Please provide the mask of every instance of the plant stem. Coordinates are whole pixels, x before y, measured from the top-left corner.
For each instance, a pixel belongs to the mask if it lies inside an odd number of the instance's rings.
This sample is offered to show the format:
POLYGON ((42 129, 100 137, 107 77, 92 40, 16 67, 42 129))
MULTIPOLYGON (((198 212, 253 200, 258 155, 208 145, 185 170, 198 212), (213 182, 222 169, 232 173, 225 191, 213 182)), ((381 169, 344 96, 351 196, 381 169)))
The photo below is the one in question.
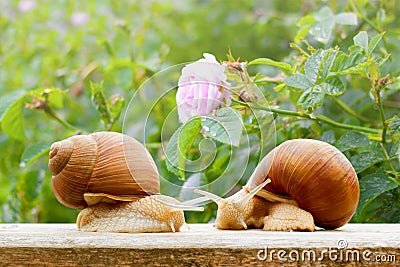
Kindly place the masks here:
POLYGON ((373 90, 373 94, 375 99, 375 102, 378 108, 380 115, 382 123, 381 143, 384 145, 386 142, 386 138, 387 126, 388 128, 386 117, 384 111, 383 105, 381 99, 380 93, 384 86, 381 82, 381 79, 377 79, 375 80, 370 77, 369 79, 370 81, 371 86, 373 90))
POLYGON ((384 111, 382 102, 380 98, 380 90, 378 90, 374 88, 376 90, 377 98, 377 103, 378 107, 382 122, 382 144, 385 144, 386 142, 386 138, 387 126, 386 117, 384 111))
POLYGON ((374 134, 381 134, 381 130, 371 128, 353 125, 341 123, 335 121, 323 115, 315 114, 317 115, 311 116, 311 115, 299 112, 284 110, 276 108, 266 107, 261 105, 257 103, 251 103, 251 104, 237 100, 233 99, 232 101, 241 105, 260 110, 263 110, 279 114, 292 116, 305 118, 311 120, 316 120, 320 122, 323 122, 328 124, 339 128, 352 130, 362 132, 374 134))
POLYGON ((380 143, 380 145, 385 156, 386 160, 391 168, 393 172, 394 171, 395 172, 396 171, 394 167, 391 162, 391 159, 383 143, 380 143))
POLYGON ((46 105, 44 109, 45 113, 47 114, 61 124, 66 128, 75 131, 80 132, 81 130, 72 125, 66 121, 60 118, 51 108, 46 105))
POLYGON ((299 51, 300 55, 301 54, 307 58, 310 56, 307 52, 302 49, 299 45, 295 43, 291 43, 290 46, 292 48, 298 51, 299 51))

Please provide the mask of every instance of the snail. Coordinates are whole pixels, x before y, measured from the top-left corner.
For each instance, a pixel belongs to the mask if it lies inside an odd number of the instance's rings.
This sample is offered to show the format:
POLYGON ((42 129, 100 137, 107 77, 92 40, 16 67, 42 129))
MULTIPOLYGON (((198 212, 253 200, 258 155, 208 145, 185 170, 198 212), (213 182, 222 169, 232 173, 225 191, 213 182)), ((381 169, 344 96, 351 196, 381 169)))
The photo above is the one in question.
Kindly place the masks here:
POLYGON ((181 202, 169 196, 160 195, 160 183, 157 168, 150 154, 142 144, 133 138, 123 134, 112 132, 98 132, 94 134, 73 136, 67 139, 52 144, 49 154, 49 168, 52 174, 52 189, 59 202, 68 207, 82 209, 77 218, 77 226, 79 230, 86 231, 131 232, 171 232, 179 231, 181 227, 185 225, 184 210, 202 210, 201 207, 190 206, 190 202, 181 202))
POLYGON ((307 231, 314 231, 316 226, 327 229, 336 229, 347 223, 355 212, 359 199, 360 190, 357 175, 349 160, 335 147, 325 142, 308 139, 294 139, 282 143, 265 156, 258 165, 245 186, 235 194, 225 199, 208 192, 196 189, 195 192, 203 195, 217 203, 218 207, 217 215, 214 226, 221 229, 236 229, 259 228, 271 231, 288 231, 292 230, 307 231))

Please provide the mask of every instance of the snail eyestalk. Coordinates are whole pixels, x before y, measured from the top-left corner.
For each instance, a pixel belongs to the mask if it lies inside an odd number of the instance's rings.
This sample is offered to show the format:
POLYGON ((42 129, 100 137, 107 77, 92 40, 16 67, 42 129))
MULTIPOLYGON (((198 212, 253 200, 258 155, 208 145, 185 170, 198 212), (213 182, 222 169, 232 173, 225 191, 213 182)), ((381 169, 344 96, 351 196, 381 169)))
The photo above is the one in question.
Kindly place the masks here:
POLYGON ((210 198, 202 196, 204 197, 201 197, 189 200, 188 200, 180 203, 183 205, 190 206, 197 205, 201 203, 209 201, 209 199, 210 198))
POLYGON ((219 206, 225 202, 224 199, 216 195, 209 192, 197 189, 194 189, 193 193, 194 192, 200 194, 204 196, 213 201, 219 206))
POLYGON ((177 204, 165 203, 166 205, 172 209, 184 211, 204 211, 204 208, 202 207, 190 206, 186 206, 177 204))
POLYGON ((203 207, 199 207, 195 206, 185 205, 182 203, 172 203, 165 200, 167 199, 163 199, 161 200, 159 199, 157 200, 161 202, 173 210, 178 211, 204 211, 204 209, 203 207))
POLYGON ((256 187, 241 199, 237 201, 237 204, 239 207, 244 209, 248 202, 262 189, 269 183, 272 181, 270 179, 266 179, 264 182, 256 187))

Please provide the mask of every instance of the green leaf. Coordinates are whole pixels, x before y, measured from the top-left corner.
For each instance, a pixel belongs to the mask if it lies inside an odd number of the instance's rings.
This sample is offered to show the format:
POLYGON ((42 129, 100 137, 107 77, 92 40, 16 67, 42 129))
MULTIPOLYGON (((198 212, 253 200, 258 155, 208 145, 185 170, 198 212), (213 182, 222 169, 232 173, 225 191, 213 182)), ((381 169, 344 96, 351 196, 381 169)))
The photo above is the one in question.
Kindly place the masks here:
POLYGON ((231 159, 231 152, 232 152, 231 148, 227 145, 223 145, 218 148, 216 157, 215 158, 212 164, 205 172, 208 182, 209 183, 220 177, 226 170, 226 166, 227 162, 231 159))
MULTIPOLYGON (((390 119, 388 121, 388 134, 392 137, 393 141, 393 142, 397 142, 400 138, 400 118, 396 115, 395 115, 390 119)), ((399 148, 400 150, 400 145, 399 148)))
POLYGON ((69 91, 67 90, 62 90, 58 88, 38 88, 40 89, 31 90, 27 93, 31 95, 33 99, 38 98, 36 99, 44 102, 46 106, 50 106, 52 108, 59 109, 63 108, 64 104, 63 102, 64 98, 64 95, 69 91))
POLYGON ((315 53, 310 56, 305 63, 305 67, 304 67, 307 78, 309 79, 312 84, 316 84, 321 64, 322 60, 324 57, 326 51, 321 49, 318 49, 315 53))
POLYGON ((354 41, 354 45, 364 48, 367 54, 368 54, 368 36, 366 31, 360 31, 353 39, 354 41))
POLYGON ((312 25, 310 29, 310 34, 314 36, 316 40, 323 43, 327 43, 331 37, 334 25, 335 25, 335 19, 334 15, 332 11, 329 6, 323 6, 314 16, 317 21, 317 22, 312 25))
POLYGON ((248 65, 267 65, 277 67, 283 71, 285 73, 291 73, 292 69, 290 64, 284 62, 280 62, 276 61, 266 58, 259 58, 249 62, 248 65))
POLYGON ((371 61, 369 64, 368 68, 368 72, 372 79, 374 80, 378 80, 380 77, 380 72, 378 67, 376 63, 374 62, 376 61, 371 61))
POLYGON ((318 12, 314 14, 315 18, 319 21, 320 21, 328 17, 333 17, 334 14, 332 10, 329 6, 323 6, 318 12))
POLYGON ((336 146, 339 150, 343 152, 348 150, 351 149, 365 146, 369 145, 369 141, 368 137, 358 132, 350 131, 348 132, 347 132, 340 138, 336 144, 336 146))
POLYGON ((225 108, 218 109, 215 116, 215 119, 211 117, 203 117, 202 125, 206 135, 213 139, 223 143, 235 146, 239 145, 242 133, 242 123, 241 117, 238 111, 234 109, 227 107, 223 107, 225 108))
POLYGON ((335 61, 338 51, 329 49, 331 50, 329 50, 326 51, 322 64, 320 72, 321 79, 325 80, 328 76, 335 61))
POLYGON ((321 88, 322 87, 316 86, 310 89, 305 91, 300 97, 297 103, 298 106, 302 107, 302 110, 307 113, 312 113, 314 109, 322 106, 324 98, 324 93, 321 88))
POLYGON ((40 89, 30 90, 28 93, 37 98, 42 100, 46 102, 46 105, 56 109, 60 109, 64 107, 63 99, 64 95, 69 91, 67 90, 62 90, 58 88, 38 88, 40 89))
POLYGON ((302 17, 298 23, 297 22, 297 26, 302 27, 302 26, 314 24, 316 22, 316 18, 315 20, 314 16, 310 15, 305 15, 307 16, 302 17))
POLYGON ((58 88, 49 88, 42 91, 41 94, 42 95, 47 99, 47 104, 51 107, 57 109, 62 109, 64 105, 63 100, 64 95, 69 91, 67 90, 62 90, 58 88))
POLYGON ((400 80, 396 79, 394 82, 386 86, 387 89, 394 90, 400 90, 400 80))
POLYGON ((23 166, 28 165, 43 155, 48 153, 49 152, 51 143, 47 142, 40 142, 32 145, 26 148, 23 153, 21 157, 21 164, 19 165, 23 166))
POLYGON ((253 110, 253 116, 252 123, 253 129, 257 135, 259 139, 260 155, 262 157, 269 151, 268 147, 275 144, 275 133, 276 133, 274 116, 272 113, 262 110, 253 110))
POLYGON ((380 162, 385 161, 385 160, 384 156, 380 153, 376 151, 372 150, 368 151, 366 151, 356 155, 350 158, 350 160, 353 166, 357 173, 360 173, 372 166, 380 162))
POLYGON ((102 120, 106 127, 110 126, 112 122, 112 119, 110 111, 107 102, 107 100, 103 91, 103 83, 98 84, 90 82, 90 84, 92 95, 92 102, 100 114, 102 120))
POLYGON ((177 176, 180 177, 183 170, 179 170, 178 165, 178 134, 179 136, 181 129, 182 131, 183 124, 181 127, 177 129, 168 142, 166 150, 166 164, 167 170, 171 172, 177 176))
POLYGON ((15 91, 0 98, 0 121, 13 103, 17 101, 21 98, 25 96, 25 92, 23 91, 15 91))
POLYGON ((369 203, 377 197, 382 194, 399 186, 398 184, 383 173, 375 173, 366 176, 362 178, 359 182, 360 186, 360 198, 357 209, 355 215, 356 220, 361 221, 362 219, 362 215, 363 211, 367 205, 369 203))
POLYGON ((184 171, 185 169, 186 161, 188 157, 189 151, 191 148, 197 136, 201 129, 201 121, 199 117, 198 117, 191 120, 184 124, 181 131, 178 136, 178 145, 177 149, 178 159, 178 166, 180 174, 180 176, 184 181, 185 179, 184 171))
POLYGON ((201 117, 194 117, 178 128, 172 136, 167 145, 166 152, 166 165, 168 170, 183 179, 185 179, 185 175, 184 172, 185 168, 185 164, 189 150, 190 150, 196 138, 202 127, 201 124, 201 117))
MULTIPOLYGON (((400 162, 400 141, 399 143, 397 139, 393 144, 391 148, 389 153, 389 157, 393 158, 397 157, 399 160, 400 162)), ((400 175, 398 175, 398 176, 400 180, 400 175)))
POLYGON ((349 55, 348 55, 343 52, 339 51, 337 54, 336 59, 332 66, 331 71, 340 73, 341 72, 346 71, 350 69, 355 67, 364 60, 365 56, 362 49, 360 48, 358 49, 352 50, 349 55))
POLYGON ((28 207, 31 208, 35 208, 38 203, 33 202, 37 201, 40 196, 40 192, 42 184, 44 179, 44 175, 39 172, 41 171, 35 170, 31 170, 21 177, 20 175, 20 177, 17 188, 19 193, 24 195, 24 197, 23 201, 26 202, 28 207))
POLYGON ((384 32, 382 33, 381 33, 377 35, 372 38, 368 45, 368 55, 371 55, 372 53, 375 49, 383 37, 383 35, 386 33, 384 32))
POLYGON ((123 96, 115 95, 111 96, 108 106, 109 105, 110 114, 111 114, 113 122, 117 121, 119 118, 125 103, 125 100, 123 96))
POLYGON ((342 12, 344 13, 340 13, 336 15, 335 16, 335 21, 337 24, 348 25, 357 25, 358 23, 356 14, 349 12, 342 12))
POLYGON ((41 197, 40 191, 41 192, 44 179, 45 176, 43 171, 38 170, 31 170, 17 173, 17 183, 13 189, 8 199, 7 208, 11 209, 13 212, 12 216, 15 216, 14 221, 25 222, 32 222, 37 220, 37 210, 39 206, 39 200, 41 197), (17 216, 13 215, 16 214, 17 216))
POLYGON ((17 91, 10 94, 3 96, 0 100, 0 121, 2 130, 8 134, 11 137, 18 140, 23 141, 26 139, 25 130, 24 132, 23 122, 22 109, 25 92, 21 91, 17 91))
POLYGON ((400 118, 396 115, 394 116, 389 120, 389 125, 388 123, 389 129, 389 133, 391 134, 400 133, 400 118))
POLYGON ((307 25, 309 26, 304 26, 299 29, 296 34, 294 38, 294 42, 297 43, 301 41, 303 39, 309 34, 311 27, 311 25, 307 25))
POLYGON ((343 83, 340 78, 334 76, 330 76, 332 77, 327 78, 324 83, 321 84, 321 89, 322 87, 323 92, 329 95, 339 95, 344 93, 345 88, 343 83))
POLYGON ((292 87, 295 88, 305 90, 309 89, 312 85, 308 78, 305 75, 301 74, 294 74, 296 75, 289 76, 284 79, 284 81, 287 85, 292 87))
POLYGON ((310 29, 310 34, 314 36, 316 40, 320 42, 325 44, 330 40, 335 23, 335 20, 333 16, 329 16, 324 19, 312 25, 310 29))
POLYGON ((320 140, 326 142, 330 144, 334 144, 336 140, 335 137, 334 131, 333 130, 329 130, 324 132, 323 132, 320 138, 320 140))
POLYGON ((379 57, 375 59, 376 63, 378 67, 382 66, 391 56, 391 54, 387 54, 383 57, 379 57))

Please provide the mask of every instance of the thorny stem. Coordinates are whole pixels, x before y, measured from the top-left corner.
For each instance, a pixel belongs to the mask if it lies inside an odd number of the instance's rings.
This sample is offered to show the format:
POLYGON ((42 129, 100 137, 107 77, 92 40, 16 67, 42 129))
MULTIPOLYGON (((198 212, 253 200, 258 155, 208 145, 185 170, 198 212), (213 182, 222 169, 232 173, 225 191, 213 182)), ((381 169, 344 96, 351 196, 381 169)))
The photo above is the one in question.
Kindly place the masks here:
POLYGON ((274 113, 292 116, 305 118, 310 120, 314 120, 328 124, 339 128, 353 130, 361 132, 369 133, 374 134, 381 134, 381 130, 371 128, 353 125, 341 123, 335 121, 330 118, 323 115, 316 114, 313 116, 303 113, 299 112, 291 111, 275 108, 263 106, 257 103, 248 103, 233 99, 232 98, 232 102, 251 108, 268 111, 274 113))
POLYGON ((307 58, 311 56, 299 46, 299 45, 295 43, 291 43, 290 46, 292 48, 298 51, 300 52, 298 53, 300 53, 307 58))
POLYGON ((375 81, 371 79, 370 80, 371 84, 373 88, 375 97, 376 104, 378 107, 380 115, 382 122, 382 132, 380 145, 382 150, 389 165, 392 170, 395 171, 395 170, 391 162, 391 159, 385 147, 386 139, 387 128, 388 126, 386 118, 384 111, 383 104, 381 100, 380 93, 384 85, 381 81, 381 79, 379 79, 375 81))
POLYGON ((375 80, 370 77, 369 79, 373 90, 373 94, 375 98, 375 102, 378 108, 380 115, 382 123, 381 141, 383 145, 386 143, 386 136, 388 124, 387 123, 386 117, 384 111, 383 104, 381 100, 380 94, 382 89, 383 86, 384 88, 384 83, 381 81, 385 79, 385 78, 375 80))

